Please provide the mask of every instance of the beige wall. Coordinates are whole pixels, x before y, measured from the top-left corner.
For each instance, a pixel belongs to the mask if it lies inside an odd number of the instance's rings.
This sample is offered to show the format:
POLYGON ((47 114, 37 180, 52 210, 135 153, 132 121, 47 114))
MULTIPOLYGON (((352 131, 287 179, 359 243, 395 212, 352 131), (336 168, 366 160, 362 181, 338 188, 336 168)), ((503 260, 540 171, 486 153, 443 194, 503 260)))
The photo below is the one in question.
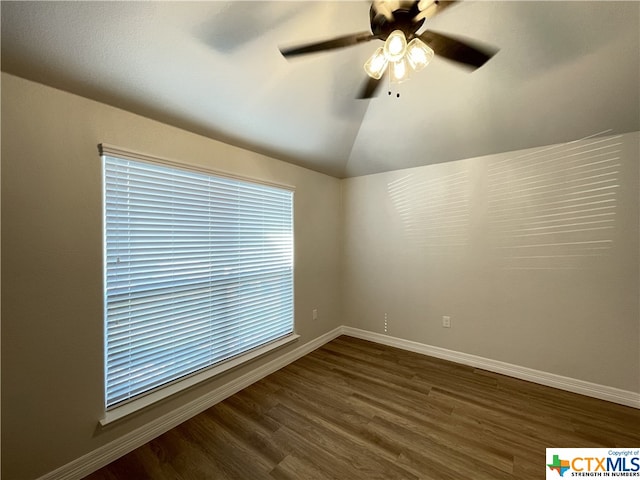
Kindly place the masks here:
POLYGON ((348 179, 343 182, 345 239, 344 248, 344 322, 352 327, 384 333, 384 313, 388 314, 388 335, 635 392, 640 392, 640 364, 638 182, 640 133, 636 133, 581 142, 348 179), (451 316, 452 329, 442 328, 443 315, 451 316))
POLYGON ((130 420, 101 431, 96 424, 103 414, 103 363, 101 199, 101 170, 96 144, 103 142, 180 161, 186 160, 228 172, 295 186, 295 292, 296 330, 302 338, 291 347, 265 357, 265 362, 342 324, 339 313, 340 182, 336 179, 186 132, 104 105, 4 74, 2 78, 2 323, 2 477, 8 479, 31 479, 48 472, 202 395, 207 391, 249 371, 251 367, 242 368, 181 395, 130 420), (311 310, 318 307, 320 319, 313 323, 311 310))

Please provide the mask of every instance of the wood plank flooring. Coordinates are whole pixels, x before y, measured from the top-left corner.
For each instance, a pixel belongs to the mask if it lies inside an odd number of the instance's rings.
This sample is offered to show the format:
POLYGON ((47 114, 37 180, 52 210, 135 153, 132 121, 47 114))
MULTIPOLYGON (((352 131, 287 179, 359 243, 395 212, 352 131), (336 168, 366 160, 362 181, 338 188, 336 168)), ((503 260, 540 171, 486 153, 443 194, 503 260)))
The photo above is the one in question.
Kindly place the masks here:
POLYGON ((640 447, 640 410, 578 395, 350 337, 342 336, 211 408, 89 476, 87 480, 295 479, 429 479, 520 480, 545 478, 545 447, 640 447))

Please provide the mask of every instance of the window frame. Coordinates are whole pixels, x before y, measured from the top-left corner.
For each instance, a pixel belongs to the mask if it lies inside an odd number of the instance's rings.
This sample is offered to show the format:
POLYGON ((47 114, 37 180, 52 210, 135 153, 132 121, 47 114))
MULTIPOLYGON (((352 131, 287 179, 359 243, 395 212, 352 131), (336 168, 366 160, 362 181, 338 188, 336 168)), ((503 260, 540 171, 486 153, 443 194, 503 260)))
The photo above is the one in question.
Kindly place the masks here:
POLYGON ((103 286, 104 310, 103 314, 104 338, 104 362, 103 397, 105 404, 104 416, 99 423, 104 426, 177 393, 265 355, 297 340, 299 336, 296 332, 295 305, 295 190, 292 186, 234 174, 190 163, 178 162, 124 149, 101 142, 98 147, 102 169, 103 192, 102 211, 103 229, 103 286), (105 157, 114 157, 125 160, 140 162, 223 178, 286 190, 291 192, 292 269, 291 303, 292 313, 292 331, 285 336, 275 339, 244 352, 223 360, 174 380, 168 382, 151 390, 109 407, 107 407, 107 299, 106 295, 107 281, 107 269, 106 194, 107 190, 104 171, 105 157))

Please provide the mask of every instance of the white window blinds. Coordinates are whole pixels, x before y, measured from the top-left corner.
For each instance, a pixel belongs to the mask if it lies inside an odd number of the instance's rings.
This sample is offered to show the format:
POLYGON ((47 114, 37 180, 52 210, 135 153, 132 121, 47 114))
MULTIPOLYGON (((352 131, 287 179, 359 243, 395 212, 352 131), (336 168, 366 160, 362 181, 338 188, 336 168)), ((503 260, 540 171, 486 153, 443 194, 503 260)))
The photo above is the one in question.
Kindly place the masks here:
POLYGON ((293 192, 286 189, 157 164, 103 155, 105 195, 105 297, 106 351, 106 406, 112 407, 196 372, 293 333, 293 192))

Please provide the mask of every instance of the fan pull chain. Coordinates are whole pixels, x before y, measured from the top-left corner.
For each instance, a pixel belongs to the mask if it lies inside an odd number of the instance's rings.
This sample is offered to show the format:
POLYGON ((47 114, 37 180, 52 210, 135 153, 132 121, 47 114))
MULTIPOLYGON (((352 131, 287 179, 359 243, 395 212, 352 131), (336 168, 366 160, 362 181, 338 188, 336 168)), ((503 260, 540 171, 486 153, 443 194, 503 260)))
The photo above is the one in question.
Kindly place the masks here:
MULTIPOLYGON (((390 73, 387 77, 387 81, 389 86, 388 95, 390 96, 392 95, 391 86, 391 82, 390 75, 391 77, 390 73)), ((398 92, 396 92, 396 98, 398 98, 400 97, 400 93, 398 92)))

